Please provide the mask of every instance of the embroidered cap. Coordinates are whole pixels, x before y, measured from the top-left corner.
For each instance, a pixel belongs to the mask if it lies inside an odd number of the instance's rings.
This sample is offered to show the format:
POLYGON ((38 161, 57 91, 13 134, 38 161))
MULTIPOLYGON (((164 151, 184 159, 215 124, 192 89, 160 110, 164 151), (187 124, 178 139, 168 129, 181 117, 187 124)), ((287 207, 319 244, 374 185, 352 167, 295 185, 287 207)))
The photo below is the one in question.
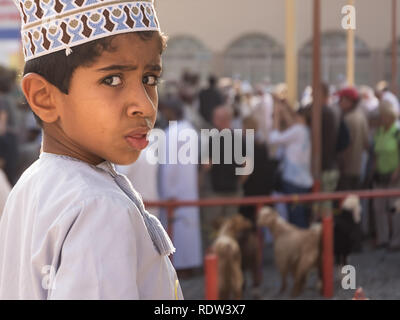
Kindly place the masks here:
POLYGON ((159 24, 154 7, 153 0, 130 1, 126 0, 14 0, 20 12, 22 22, 21 33, 25 61, 61 50, 65 50, 67 56, 71 53, 73 47, 97 39, 123 33, 139 31, 160 31, 159 24))

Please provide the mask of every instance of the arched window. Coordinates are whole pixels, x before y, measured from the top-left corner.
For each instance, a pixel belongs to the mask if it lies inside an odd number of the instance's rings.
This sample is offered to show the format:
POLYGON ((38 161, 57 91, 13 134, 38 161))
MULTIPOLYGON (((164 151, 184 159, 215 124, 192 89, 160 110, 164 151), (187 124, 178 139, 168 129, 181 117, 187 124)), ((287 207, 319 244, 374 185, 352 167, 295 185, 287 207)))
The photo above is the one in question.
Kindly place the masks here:
POLYGON ((203 43, 191 36, 182 35, 173 37, 168 41, 167 48, 163 55, 163 78, 167 80, 176 80, 180 78, 184 70, 187 70, 199 74, 201 78, 206 79, 209 73, 212 54, 203 44, 203 43))
MULTIPOLYGON (((385 56, 384 61, 385 59, 384 74, 384 80, 388 81, 390 84, 392 77, 392 44, 390 43, 386 49, 385 52, 385 56)), ((399 92, 400 80, 400 37, 397 41, 397 92, 399 92)))
POLYGON ((231 44, 226 50, 224 56, 224 75, 232 77, 240 77, 240 79, 249 81, 253 84, 263 80, 268 79, 273 83, 283 82, 285 76, 284 71, 284 52, 283 48, 277 41, 266 35, 258 33, 253 33, 242 36, 231 44))
MULTIPOLYGON (((322 80, 331 84, 339 84, 346 82, 347 46, 347 37, 346 32, 340 31, 330 31, 321 33, 321 76, 322 80)), ((355 53, 355 84, 360 85, 364 84, 371 85, 371 54, 369 49, 365 42, 359 38, 355 37, 354 47, 355 53)), ((299 50, 299 89, 301 93, 307 85, 312 85, 312 40, 310 40, 299 50)))

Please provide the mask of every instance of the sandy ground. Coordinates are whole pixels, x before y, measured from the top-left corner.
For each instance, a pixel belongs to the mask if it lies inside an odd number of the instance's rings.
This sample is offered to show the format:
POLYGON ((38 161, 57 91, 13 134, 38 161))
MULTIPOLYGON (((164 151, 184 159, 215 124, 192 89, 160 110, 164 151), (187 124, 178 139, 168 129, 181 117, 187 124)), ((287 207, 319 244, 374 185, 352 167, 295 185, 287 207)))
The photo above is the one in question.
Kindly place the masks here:
MULTIPOLYGON (((362 252, 350 256, 349 263, 354 266, 356 273, 356 288, 362 287, 366 297, 372 300, 400 299, 400 252, 389 252, 385 249, 374 250, 368 243, 364 243, 362 252)), ((264 249, 263 267, 263 284, 261 290, 261 299, 269 300, 276 299, 290 299, 289 295, 289 291, 291 287, 291 281, 289 283, 287 292, 281 296, 277 296, 280 286, 280 277, 274 265, 272 249, 272 245, 266 245, 264 249)), ((180 279, 181 285, 185 299, 195 300, 204 299, 204 276, 200 271, 197 275, 187 279, 180 279)), ((317 288, 317 273, 313 272, 308 279, 306 287, 302 295, 296 299, 312 300, 325 299, 317 288)), ((354 295, 355 289, 343 289, 341 285, 341 270, 335 267, 334 278, 334 296, 330 299, 350 300, 354 295)), ((253 299, 250 288, 246 288, 244 296, 244 299, 253 299)), ((246 274, 247 283, 251 284, 251 280, 250 275, 246 274)))

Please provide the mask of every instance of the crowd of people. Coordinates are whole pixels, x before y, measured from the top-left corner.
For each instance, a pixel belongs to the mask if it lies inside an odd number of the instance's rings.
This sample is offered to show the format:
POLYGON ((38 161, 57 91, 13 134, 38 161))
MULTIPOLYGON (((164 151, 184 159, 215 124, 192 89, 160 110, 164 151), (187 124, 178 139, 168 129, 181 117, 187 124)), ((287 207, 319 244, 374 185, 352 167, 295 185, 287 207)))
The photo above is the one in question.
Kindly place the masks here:
MULTIPOLYGON (((253 172, 246 176, 235 175, 235 169, 239 164, 198 164, 198 175, 169 175, 169 181, 159 182, 168 186, 177 184, 188 187, 194 185, 190 200, 209 197, 237 198, 243 196, 272 195, 272 194, 301 194, 311 192, 315 182, 311 170, 312 161, 311 120, 312 88, 306 88, 297 106, 289 105, 286 84, 271 85, 263 82, 252 86, 249 82, 210 76, 207 87, 200 87, 198 76, 186 72, 179 83, 167 83, 160 89, 160 111, 158 124, 161 128, 167 128, 170 117, 165 116, 170 108, 168 105, 171 98, 175 99, 173 110, 179 110, 179 117, 176 118, 200 132, 202 128, 230 129, 255 129, 253 172)), ((346 85, 336 86, 320 83, 320 96, 321 96, 321 192, 350 191, 371 188, 388 189, 398 187, 400 180, 400 109, 397 97, 391 92, 387 82, 381 80, 374 89, 367 86, 350 87, 346 85)), ((390 199, 363 200, 362 221, 354 250, 362 250, 363 238, 371 239, 377 248, 386 247, 390 250, 400 250, 399 234, 400 220, 388 212, 390 199)), ((239 212, 252 220, 255 227, 255 206, 237 206, 203 207, 196 213, 191 225, 187 222, 186 229, 193 228, 188 239, 196 238, 197 247, 193 247, 181 241, 188 252, 198 247, 198 250, 206 250, 215 235, 215 221, 239 212), (195 226, 194 221, 198 221, 199 225, 195 226), (200 234, 193 232, 201 230, 200 234)), ((299 227, 308 228, 312 222, 321 218, 311 206, 296 204, 278 205, 281 213, 291 223, 299 227)), ((187 199, 178 192, 170 197, 161 196, 161 199, 187 199)), ((339 203, 326 203, 336 212, 339 203)), ((222 159, 225 149, 219 150, 222 159)), ((168 179, 166 175, 160 175, 161 179, 168 179)))
MULTIPOLYGON (((277 193, 290 194, 301 194, 310 192, 314 184, 311 168, 312 155, 311 122, 312 91, 309 87, 305 89, 299 103, 295 106, 288 104, 287 85, 263 83, 252 85, 246 81, 228 78, 209 77, 207 86, 202 86, 198 75, 186 71, 178 82, 166 81, 159 86, 159 110, 155 126, 168 132, 172 121, 176 122, 176 131, 191 129, 200 133, 202 129, 232 130, 237 129, 253 129, 255 133, 253 161, 254 165, 253 171, 247 175, 236 175, 235 168, 242 166, 234 161, 230 163, 170 163, 154 164, 147 161, 146 153, 154 151, 151 144, 133 165, 118 167, 119 171, 126 174, 145 201, 168 200, 194 200, 213 197, 235 198, 247 196, 270 195, 277 193)), ((400 127, 399 123, 400 107, 397 97, 390 91, 387 83, 382 81, 373 89, 367 86, 353 87, 340 86, 335 87, 322 83, 320 87, 321 105, 321 187, 322 191, 339 191, 373 188, 387 189, 398 187, 400 182, 400 127)), ((14 71, 0 67, 0 174, 0 211, 10 190, 22 173, 40 154, 41 132, 28 105, 23 100, 14 71)), ((175 267, 182 276, 201 266, 203 255, 211 243, 219 220, 239 212, 247 217, 255 224, 255 208, 251 206, 220 206, 216 207, 181 207, 175 210, 173 225, 173 242, 177 249, 173 259, 175 267)), ((387 247, 392 250, 400 250, 400 218, 386 212, 389 206, 387 198, 363 202, 362 228, 359 250, 363 236, 373 236, 376 247, 387 247)), ((288 221, 302 228, 307 228, 317 217, 308 206, 296 204, 286 206, 282 213, 288 221)), ((157 215, 166 226, 168 219, 167 212, 158 208, 148 208, 151 213, 157 215)), ((224 152, 234 152, 234 145, 227 150, 222 143, 219 150, 210 150, 210 158, 213 152, 219 152, 220 158, 224 159, 224 152)))

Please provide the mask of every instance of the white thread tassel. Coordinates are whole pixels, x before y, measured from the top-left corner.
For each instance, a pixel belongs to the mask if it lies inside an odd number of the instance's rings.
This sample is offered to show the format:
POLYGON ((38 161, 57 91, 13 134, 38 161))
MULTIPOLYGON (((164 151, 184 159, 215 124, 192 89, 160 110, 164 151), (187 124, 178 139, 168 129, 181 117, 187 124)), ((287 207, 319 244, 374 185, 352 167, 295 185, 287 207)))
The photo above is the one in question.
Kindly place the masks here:
POLYGON ((175 247, 173 245, 171 240, 163 227, 158 219, 153 215, 147 212, 143 216, 145 224, 147 228, 154 245, 160 255, 164 255, 168 256, 176 251, 175 247))
POLYGON ((145 208, 142 200, 140 194, 135 191, 130 182, 124 175, 119 174, 113 170, 113 177, 117 184, 131 200, 135 203, 141 214, 154 246, 160 255, 164 255, 168 256, 176 251, 175 247, 173 246, 172 242, 164 228, 160 222, 155 216, 150 214, 145 208))
POLYGON ((66 47, 65 52, 66 56, 68 56, 73 52, 71 48, 70 47, 66 47))

